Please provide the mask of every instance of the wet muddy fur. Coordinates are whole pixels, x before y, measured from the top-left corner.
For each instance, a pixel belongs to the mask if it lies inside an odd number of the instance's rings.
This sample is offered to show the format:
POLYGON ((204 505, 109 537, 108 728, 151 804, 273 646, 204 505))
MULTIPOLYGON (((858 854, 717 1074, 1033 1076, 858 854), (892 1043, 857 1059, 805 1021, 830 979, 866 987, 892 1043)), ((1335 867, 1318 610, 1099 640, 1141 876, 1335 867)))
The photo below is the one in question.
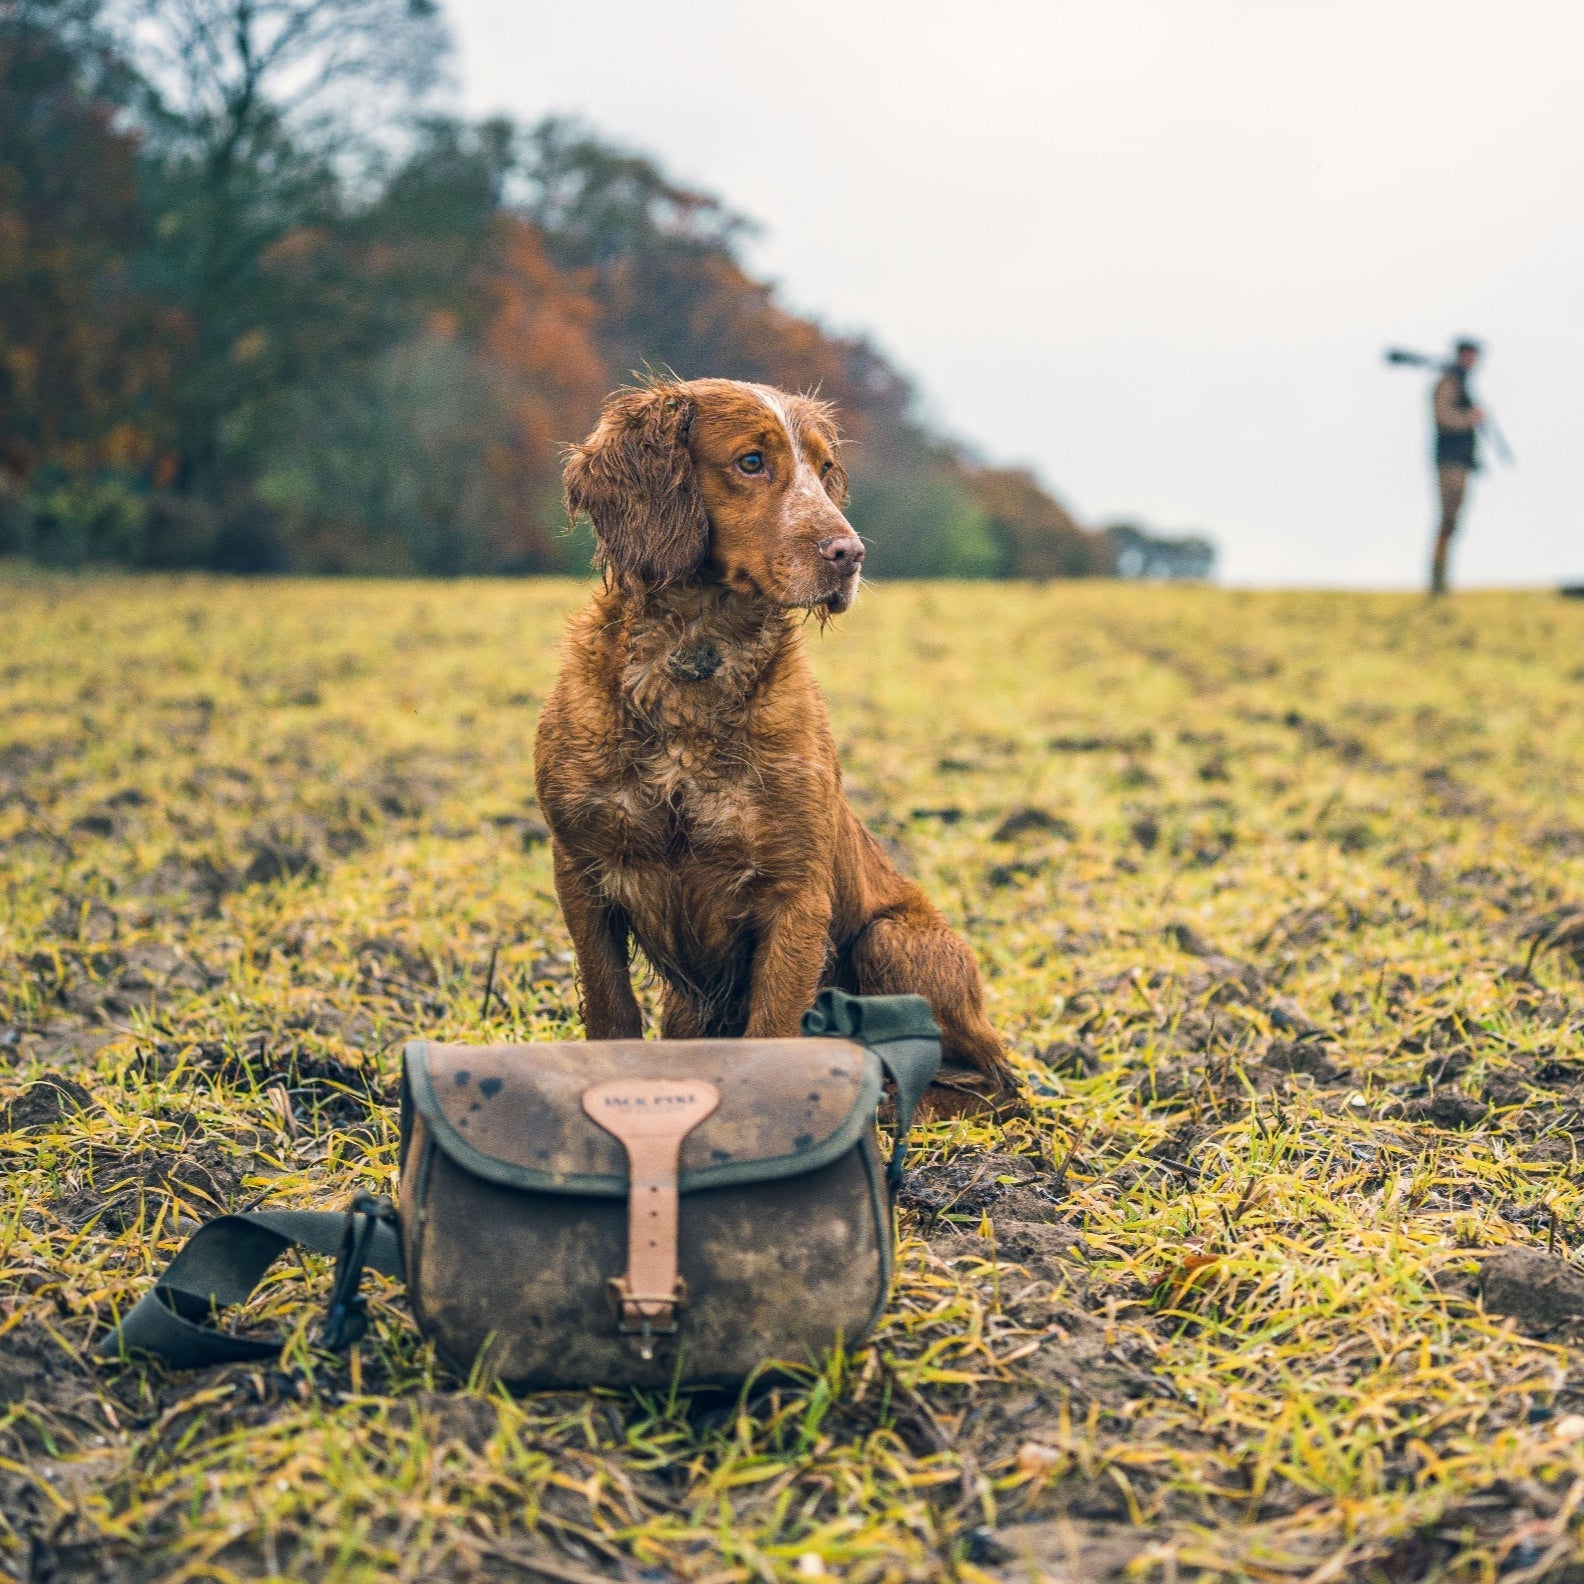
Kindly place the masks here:
POLYGON ((820 404, 760 387, 703 380, 619 394, 568 466, 568 505, 591 514, 608 579, 570 628, 559 678, 541 718, 535 751, 539 802, 552 830, 557 892, 576 948, 589 1038, 632 1037, 642 1026, 630 979, 636 947, 665 984, 660 1030, 666 1037, 791 1036, 819 988, 830 983, 863 994, 922 993, 942 1027, 947 1065, 979 1074, 989 1092, 1011 1088, 1001 1044, 985 1019, 980 975, 967 948, 916 885, 902 877, 847 804, 825 707, 802 647, 806 613, 844 610, 856 593, 863 553, 840 510, 845 491, 831 414, 820 404))

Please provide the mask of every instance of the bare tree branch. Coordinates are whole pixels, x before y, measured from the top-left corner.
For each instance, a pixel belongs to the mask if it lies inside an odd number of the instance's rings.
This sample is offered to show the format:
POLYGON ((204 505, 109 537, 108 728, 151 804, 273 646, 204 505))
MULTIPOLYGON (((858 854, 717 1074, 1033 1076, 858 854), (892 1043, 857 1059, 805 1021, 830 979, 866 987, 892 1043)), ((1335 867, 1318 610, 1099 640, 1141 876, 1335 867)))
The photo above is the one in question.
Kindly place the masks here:
POLYGON ((119 0, 125 33, 161 96, 164 109, 223 169, 249 144, 283 125, 300 137, 327 133, 333 125, 344 135, 349 121, 376 121, 397 102, 417 99, 433 84, 448 44, 443 26, 428 0, 119 0), (354 84, 364 91, 349 102, 343 90, 354 84))

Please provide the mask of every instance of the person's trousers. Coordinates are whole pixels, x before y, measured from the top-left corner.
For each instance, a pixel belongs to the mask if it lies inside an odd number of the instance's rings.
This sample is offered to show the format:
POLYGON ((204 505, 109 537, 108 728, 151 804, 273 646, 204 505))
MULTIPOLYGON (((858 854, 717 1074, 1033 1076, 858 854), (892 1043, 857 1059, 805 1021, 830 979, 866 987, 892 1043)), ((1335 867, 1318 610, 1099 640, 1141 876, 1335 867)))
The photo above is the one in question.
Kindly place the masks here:
POLYGON ((1432 560, 1430 590, 1432 594, 1444 594, 1447 584, 1447 566, 1451 542, 1456 532, 1465 497, 1470 469, 1464 465, 1444 463, 1437 466, 1437 478, 1440 507, 1440 518, 1432 560))

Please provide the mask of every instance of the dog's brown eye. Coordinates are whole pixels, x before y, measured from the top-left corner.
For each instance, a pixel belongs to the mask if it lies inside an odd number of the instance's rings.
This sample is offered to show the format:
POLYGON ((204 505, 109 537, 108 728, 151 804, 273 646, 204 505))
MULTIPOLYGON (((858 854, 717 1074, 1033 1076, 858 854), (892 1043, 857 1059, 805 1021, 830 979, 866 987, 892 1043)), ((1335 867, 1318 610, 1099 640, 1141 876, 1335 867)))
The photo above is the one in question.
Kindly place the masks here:
POLYGON ((742 472, 752 475, 762 473, 764 466, 764 459, 762 453, 755 451, 751 451, 738 458, 737 465, 742 472))
POLYGON ((823 478, 828 474, 833 466, 833 464, 830 460, 826 460, 821 463, 820 470, 820 476, 823 478))

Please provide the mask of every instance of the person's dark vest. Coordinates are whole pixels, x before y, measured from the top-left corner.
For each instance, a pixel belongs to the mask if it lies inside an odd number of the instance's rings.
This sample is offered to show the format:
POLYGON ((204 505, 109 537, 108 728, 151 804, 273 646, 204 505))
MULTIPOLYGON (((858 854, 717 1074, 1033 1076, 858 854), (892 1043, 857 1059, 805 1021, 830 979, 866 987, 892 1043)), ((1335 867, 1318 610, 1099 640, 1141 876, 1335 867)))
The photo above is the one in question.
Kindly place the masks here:
MULTIPOLYGON (((1463 429, 1448 429, 1437 424, 1435 440, 1435 458, 1437 465, 1456 465, 1473 469, 1477 467, 1476 432, 1473 428, 1463 429)), ((1455 363, 1446 368, 1443 376, 1452 379, 1454 390, 1453 405, 1461 411, 1466 411, 1474 405, 1467 386, 1467 371, 1455 363)))

